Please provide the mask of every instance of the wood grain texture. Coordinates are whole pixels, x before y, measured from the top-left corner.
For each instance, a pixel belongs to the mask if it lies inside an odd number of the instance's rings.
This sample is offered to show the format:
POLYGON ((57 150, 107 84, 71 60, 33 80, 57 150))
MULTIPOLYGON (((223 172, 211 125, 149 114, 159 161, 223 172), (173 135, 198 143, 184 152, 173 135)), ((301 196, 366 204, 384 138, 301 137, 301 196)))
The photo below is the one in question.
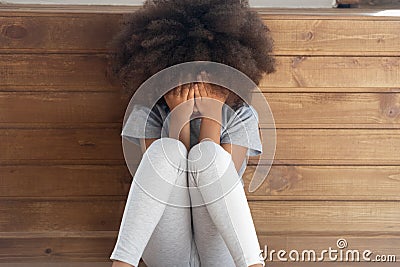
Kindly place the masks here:
POLYGON ((81 160, 94 163, 98 160, 111 162, 116 160, 121 161, 123 158, 120 133, 120 129, 110 129, 101 129, 8 129, 0 130, 0 138, 2 145, 0 148, 0 161, 4 160, 19 161, 52 161, 69 160, 77 163, 81 160))
MULTIPOLYGON (((261 246, 267 244, 269 249, 326 249, 330 246, 335 248, 337 239, 346 238, 350 249, 370 249, 376 253, 400 256, 400 96, 400 16, 379 16, 379 10, 363 9, 298 9, 255 9, 272 31, 276 46, 277 72, 264 78, 260 87, 272 110, 277 128, 276 151, 267 149, 271 127, 263 114, 259 114, 263 136, 264 154, 275 157, 272 168, 257 191, 249 193, 247 189, 258 162, 253 157, 244 175, 246 193, 261 246)), ((120 133, 128 98, 122 93, 121 85, 106 73, 107 60, 110 53, 106 44, 119 29, 123 15, 136 11, 137 7, 100 6, 14 5, 0 4, 0 267, 45 266, 66 263, 111 263, 109 256, 115 243, 132 178, 123 156, 120 133)), ((289 266, 343 266, 342 263, 300 263, 289 266)), ((269 262, 268 266, 288 266, 285 262, 269 262)), ((373 263, 369 266, 398 266, 390 263, 381 264, 373 263)), ((346 263, 346 266, 364 266, 363 263, 346 263)))
POLYGON ((51 198, 54 197, 63 198, 93 196, 127 196, 133 178, 125 164, 123 165, 46 165, 42 166, 38 165, 17 165, 3 166, 0 181, 0 195, 2 199, 8 198, 25 197, 51 198))
MULTIPOLYGON (((25 267, 28 265, 23 265, 23 261, 31 261, 31 266, 46 267, 50 266, 43 261, 51 260, 53 265, 50 267, 63 267, 60 264, 69 262, 72 266, 80 261, 84 267, 96 267, 90 266, 90 262, 95 262, 99 264, 103 261, 108 258, 116 240, 116 231, 106 231, 104 232, 82 232, 78 235, 73 233, 55 232, 47 234, 37 234, 25 233, 26 236, 9 234, 0 237, 1 244, 12 242, 13 247, 2 247, 2 251, 9 256, 6 258, 1 258, 0 265, 11 261, 16 262, 5 266, 10 267, 25 267), (28 256, 25 252, 29 251, 28 256)), ((297 250, 301 253, 304 250, 313 250, 319 252, 330 247, 337 248, 336 241, 340 238, 344 238, 348 244, 348 248, 362 252, 367 249, 373 250, 374 255, 394 255, 399 257, 400 237, 395 235, 382 235, 370 236, 349 234, 343 235, 339 233, 331 235, 323 235, 317 236, 297 234, 290 235, 288 234, 260 234, 258 237, 260 245, 264 251, 263 256, 268 255, 267 262, 270 266, 284 266, 283 262, 279 262, 276 253, 272 253, 272 262, 270 256, 271 250, 277 251, 282 249, 288 252, 291 250, 297 250)), ((325 266, 341 266, 339 263, 327 262, 325 266)), ((311 262, 306 264, 312 266, 324 266, 324 262, 320 262, 316 265, 311 262)), ((389 263, 379 265, 375 265, 367 264, 373 266, 396 266, 389 263)), ((346 263, 346 266, 361 266, 354 263, 346 263)), ((142 266, 147 266, 141 261, 142 266)), ((292 261, 291 265, 296 263, 292 261)))
MULTIPOLYGON (((301 129, 277 129, 277 147, 274 159, 275 163, 290 164, 294 164, 298 163, 307 164, 326 164, 331 163, 349 165, 353 164, 364 165, 382 165, 398 164, 398 157, 400 150, 400 132, 396 129, 389 130, 373 129, 301 129)), ((266 158, 273 152, 264 149, 266 158)), ((264 137, 267 141, 268 133, 264 137)), ((266 141, 262 144, 266 148, 266 141)), ((263 132, 267 131, 264 128, 263 132)))
MULTIPOLYGON (((346 93, 342 92, 330 93, 290 92, 288 93, 253 93, 252 104, 256 107, 262 107, 266 102, 270 106, 276 128, 400 128, 400 93, 346 93)), ((0 128, 41 127, 67 127, 73 125, 77 127, 88 127, 88 124, 96 124, 106 126, 121 125, 129 101, 128 97, 123 97, 119 92, 1 92, 0 97, 0 128)), ((266 114, 260 113, 259 118, 261 127, 273 127, 272 121, 267 119, 266 114)))
MULTIPOLYGON (((325 234, 335 232, 339 232, 343 234, 355 232, 363 232, 367 234, 386 233, 396 234, 400 230, 398 222, 400 218, 399 210, 400 206, 399 201, 271 201, 250 201, 249 204, 257 231, 261 233, 292 233, 296 232, 325 234)), ((40 200, 34 199, 2 200, 0 211, 2 215, 0 219, 0 232, 40 232, 63 231, 114 231, 119 228, 125 203, 127 197, 84 197, 86 198, 65 200, 61 199, 47 199, 40 200)))
POLYGON ((110 84, 111 80, 106 77, 106 69, 107 55, 93 55, 83 54, 79 55, 47 54, 39 54, 35 55, 23 54, 0 54, 0 73, 2 77, 0 83, 1 91, 23 91, 46 90, 51 91, 55 90, 74 91, 106 91, 117 87, 110 84))
MULTIPOLYGON (((107 76, 106 67, 107 55, 97 54, 86 55, 34 54, 17 54, 7 55, 0 55, 0 72, 2 76, 0 83, 0 91, 34 91, 38 90, 61 91, 121 91, 121 87, 111 76, 107 76)), ((290 88, 313 87, 383 87, 400 88, 400 57, 340 57, 328 56, 324 57, 312 56, 278 56, 277 61, 277 72, 266 77, 260 82, 260 87, 269 88, 281 87, 290 88)))
MULTIPOLYGON (((282 164, 299 164, 380 165, 400 165, 400 160, 398 156, 400 149, 400 129, 276 129, 276 152, 268 149, 267 141, 263 142, 264 152, 261 163, 265 163, 265 160, 274 158, 275 163, 282 164)), ((123 157, 120 133, 121 129, 109 128, 101 128, 99 129, 0 129, 0 163, 5 164, 22 164, 33 163, 37 164, 50 163, 89 164, 114 163, 123 163, 123 157)), ((269 140, 269 145, 274 140, 268 136, 275 130, 267 129, 262 129, 263 140, 269 140)), ((250 162, 254 163, 257 157, 252 157, 250 162)))
POLYGON ((128 98, 123 96, 117 92, 4 92, 0 94, 0 124, 7 124, 7 128, 12 128, 12 122, 20 125, 39 124, 49 124, 55 126, 68 124, 107 123, 115 123, 122 124, 125 111, 129 102, 128 98))
MULTIPOLYGON (((0 263, 4 263, 8 267, 15 266, 10 263, 18 263, 23 266, 22 263, 40 263, 47 267, 46 262, 54 264, 53 266, 64 263, 64 266, 71 266, 67 263, 81 262, 85 264, 85 262, 106 262, 111 253, 114 244, 116 240, 115 232, 105 232, 97 231, 87 232, 83 231, 76 234, 72 232, 58 232, 36 233, 27 232, 11 233, 2 233, 0 240, 1 255, 0 259, 0 263)), ((109 265, 111 267, 111 261, 109 260, 109 265)), ((89 265, 81 265, 88 267, 89 265)))
POLYGON ((90 53, 103 52, 107 51, 107 44, 111 38, 120 27, 121 15, 103 14, 72 14, 65 16, 60 16, 56 15, 50 16, 40 16, 31 13, 30 16, 5 16, 3 9, 0 15, 0 23, 2 26, 2 31, 0 35, 0 52, 11 51, 15 53, 28 52, 83 52, 90 53))
POLYGON ((357 57, 353 56, 345 57, 335 57, 331 56, 321 57, 302 56, 288 57, 283 56, 277 58, 277 72, 266 77, 260 83, 260 87, 286 87, 290 88, 303 87, 396 87, 400 87, 400 73, 399 69, 400 57, 357 57))
POLYGON ((249 201, 270 200, 344 200, 400 200, 400 166, 319 166, 273 165, 270 170, 261 186, 253 193, 248 192, 248 187, 253 176, 256 166, 248 166, 244 174, 243 179, 245 183, 245 191, 249 201))
MULTIPOLYGON (((280 128, 381 128, 396 128, 400 126, 400 94, 396 93, 332 93, 326 92, 322 93, 295 93, 263 93, 264 98, 259 94, 254 94, 252 103, 256 106, 262 106, 265 100, 267 102, 274 118, 275 127, 280 128)), ((261 127, 272 127, 271 120, 261 113, 259 120, 261 127)))
POLYGON ((366 20, 362 21, 356 20, 332 20, 328 18, 309 20, 289 20, 266 18, 264 21, 271 31, 275 42, 275 50, 274 54, 279 55, 353 55, 367 56, 378 55, 387 55, 391 56, 399 54, 400 36, 398 30, 400 21, 384 20, 386 21, 366 20))
MULTIPOLYGON (((273 200, 336 200, 389 201, 400 200, 400 166, 332 166, 273 165, 264 182, 255 192, 249 193, 248 187, 257 166, 248 166, 243 177, 245 184, 245 192, 249 201, 273 200)), ((133 177, 125 165, 46 165, 42 166, 32 165, 10 165, 2 167, 2 175, 0 179, 0 193, 1 199, 21 199, 26 198, 49 199, 75 199, 81 197, 119 196, 127 197, 133 177)))
MULTIPOLYGON (((271 29, 275 43, 275 55, 375 55, 399 55, 400 45, 400 35, 398 29, 400 21, 396 20, 386 20, 378 21, 374 18, 369 20, 341 19, 332 20, 328 17, 321 16, 313 19, 300 19, 295 21, 288 19, 283 16, 279 18, 266 16, 262 17, 266 25, 271 29), (343 31, 344 27, 348 30, 343 31)), ((16 14, 12 17, 5 16, 3 11, 0 17, 0 22, 3 26, 3 30, 0 35, 0 52, 11 52, 18 53, 25 52, 38 53, 42 52, 95 53, 106 53, 111 51, 108 45, 113 36, 121 26, 122 14, 73 14, 38 16, 23 16, 16 14)))

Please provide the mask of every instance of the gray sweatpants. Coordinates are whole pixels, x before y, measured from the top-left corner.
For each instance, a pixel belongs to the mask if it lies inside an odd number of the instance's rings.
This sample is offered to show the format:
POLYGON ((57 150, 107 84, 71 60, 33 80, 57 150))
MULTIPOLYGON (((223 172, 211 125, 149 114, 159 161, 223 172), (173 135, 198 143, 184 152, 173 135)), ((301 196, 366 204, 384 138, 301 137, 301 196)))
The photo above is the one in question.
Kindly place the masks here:
POLYGON ((219 145, 211 141, 205 140, 195 145, 188 152, 182 142, 176 139, 165 137, 155 141, 147 148, 135 173, 125 207, 116 244, 109 259, 123 261, 136 267, 141 257, 148 267, 178 267, 199 266, 206 267, 219 266, 232 267, 237 266, 241 267, 264 263, 252 218, 243 187, 234 165, 230 154, 219 145))

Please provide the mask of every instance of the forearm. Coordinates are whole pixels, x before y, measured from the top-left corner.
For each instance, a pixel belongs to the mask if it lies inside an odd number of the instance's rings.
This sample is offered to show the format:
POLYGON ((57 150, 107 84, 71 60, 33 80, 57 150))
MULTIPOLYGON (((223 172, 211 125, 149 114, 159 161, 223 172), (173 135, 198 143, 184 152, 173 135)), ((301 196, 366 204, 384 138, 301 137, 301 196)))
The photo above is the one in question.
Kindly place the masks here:
POLYGON ((215 142, 215 143, 220 144, 221 127, 221 120, 222 116, 221 111, 220 109, 215 109, 217 110, 212 111, 202 118, 200 129, 199 140, 200 143, 203 139, 210 139, 215 142))
POLYGON ((175 113, 176 114, 171 114, 170 120, 169 137, 172 138, 179 140, 184 144, 187 150, 191 149, 190 148, 190 121, 188 117, 180 116, 179 115, 175 113))

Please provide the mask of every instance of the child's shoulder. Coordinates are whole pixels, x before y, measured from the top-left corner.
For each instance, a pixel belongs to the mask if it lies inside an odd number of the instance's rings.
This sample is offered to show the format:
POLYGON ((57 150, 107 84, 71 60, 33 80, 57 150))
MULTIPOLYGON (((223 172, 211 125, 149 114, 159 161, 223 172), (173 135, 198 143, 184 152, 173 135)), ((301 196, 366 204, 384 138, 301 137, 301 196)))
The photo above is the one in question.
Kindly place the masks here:
POLYGON ((236 109, 235 110, 229 107, 226 107, 227 116, 231 119, 235 118, 243 120, 251 119, 255 119, 258 120, 258 116, 257 112, 253 106, 252 105, 245 102, 241 105, 241 106, 236 109))

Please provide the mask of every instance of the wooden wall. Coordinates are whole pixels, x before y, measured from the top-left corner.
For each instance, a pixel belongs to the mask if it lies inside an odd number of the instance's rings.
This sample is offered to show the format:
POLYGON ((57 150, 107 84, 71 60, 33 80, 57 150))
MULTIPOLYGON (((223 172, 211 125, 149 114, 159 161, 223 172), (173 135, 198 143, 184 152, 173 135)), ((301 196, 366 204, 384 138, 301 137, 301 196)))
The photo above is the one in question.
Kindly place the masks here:
MULTIPOLYGON (((276 10, 258 9, 276 39, 277 73, 265 78, 261 87, 274 113, 277 130, 277 149, 274 164, 265 182, 256 192, 247 194, 261 245, 267 244, 269 249, 335 249, 337 238, 346 238, 350 249, 369 249, 378 254, 394 254, 400 260, 400 17, 373 17, 360 10, 276 10)), ((122 120, 128 99, 120 93, 120 89, 105 77, 106 43, 118 29, 121 14, 134 11, 134 7, 109 7, 3 6, 0 12, 0 263, 15 262, 107 261, 115 242, 131 179, 123 158, 120 135, 122 120)), ((246 189, 254 168, 250 166, 246 172, 246 189)), ((287 266, 276 262, 268 266, 287 266)), ((261 113, 261 127, 265 127, 261 113)))

